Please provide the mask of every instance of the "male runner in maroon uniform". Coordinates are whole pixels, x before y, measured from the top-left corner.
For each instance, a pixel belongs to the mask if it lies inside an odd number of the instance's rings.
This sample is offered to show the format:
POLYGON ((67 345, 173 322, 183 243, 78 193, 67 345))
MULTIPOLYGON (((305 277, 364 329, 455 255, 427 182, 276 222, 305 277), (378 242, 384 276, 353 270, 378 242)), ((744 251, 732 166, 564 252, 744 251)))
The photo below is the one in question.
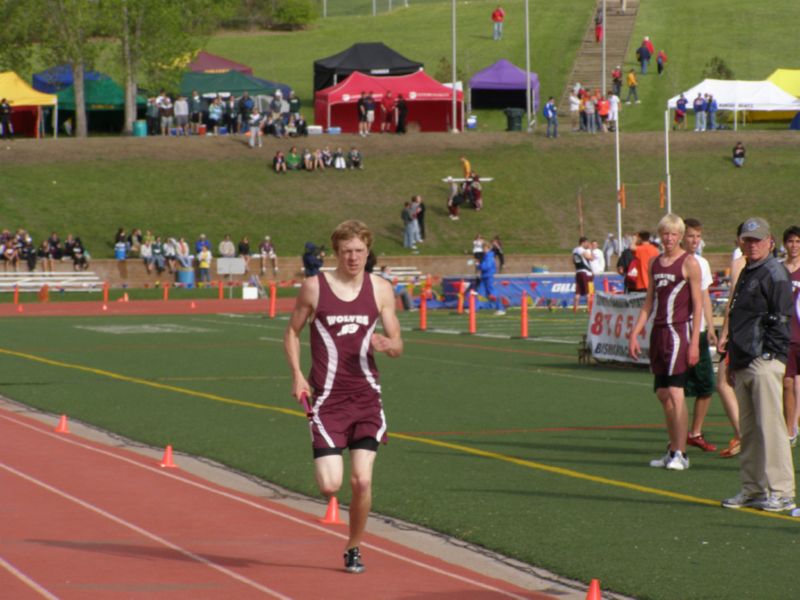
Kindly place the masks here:
POLYGON ((787 254, 784 265, 790 273, 794 302, 794 309, 791 321, 791 335, 784 384, 784 414, 792 447, 796 447, 798 432, 798 412, 797 407, 800 400, 800 226, 791 226, 784 231, 783 242, 787 254))
POLYGON ((688 369, 698 363, 700 327, 702 310, 701 273, 697 261, 679 246, 686 227, 678 215, 668 214, 659 223, 658 230, 665 251, 651 263, 646 299, 629 339, 629 353, 636 359, 640 353, 639 336, 644 329, 650 314, 655 313, 650 340, 650 365, 655 377, 654 388, 663 408, 670 439, 668 451, 663 457, 650 462, 650 466, 672 470, 684 470, 689 468, 689 461, 685 454, 688 431, 688 411, 685 403, 684 392, 688 369))
POLYGON ((386 426, 373 350, 397 357, 403 350, 400 326, 395 311, 395 299, 391 284, 379 276, 365 273, 365 266, 372 243, 372 235, 363 222, 346 220, 336 228, 331 237, 332 247, 338 259, 337 270, 307 278, 303 283, 284 338, 285 351, 293 379, 293 396, 300 402, 306 396, 313 405, 311 427, 316 479, 322 494, 330 499, 341 488, 344 470, 342 454, 345 447, 350 450, 352 498, 350 505, 350 529, 344 557, 346 570, 355 574, 363 571, 359 547, 371 506, 371 487, 373 466, 379 442, 386 441, 386 426), (300 333, 310 319, 312 366, 309 380, 303 375, 300 363, 300 333), (374 333, 379 317, 385 334, 374 333))

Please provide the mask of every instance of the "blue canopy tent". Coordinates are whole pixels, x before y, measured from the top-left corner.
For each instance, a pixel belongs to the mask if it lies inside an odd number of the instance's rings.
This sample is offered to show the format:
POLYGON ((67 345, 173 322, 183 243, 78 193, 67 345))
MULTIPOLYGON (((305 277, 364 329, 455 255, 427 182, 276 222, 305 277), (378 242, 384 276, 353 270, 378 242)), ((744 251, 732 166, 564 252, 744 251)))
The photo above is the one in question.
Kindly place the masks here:
MULTIPOLYGON (((44 93, 54 94, 68 87, 73 85, 73 79, 72 68, 70 64, 62 64, 38 73, 35 73, 32 77, 33 88, 44 93)), ((99 81, 111 79, 110 77, 100 72, 84 70, 84 81, 99 81)))

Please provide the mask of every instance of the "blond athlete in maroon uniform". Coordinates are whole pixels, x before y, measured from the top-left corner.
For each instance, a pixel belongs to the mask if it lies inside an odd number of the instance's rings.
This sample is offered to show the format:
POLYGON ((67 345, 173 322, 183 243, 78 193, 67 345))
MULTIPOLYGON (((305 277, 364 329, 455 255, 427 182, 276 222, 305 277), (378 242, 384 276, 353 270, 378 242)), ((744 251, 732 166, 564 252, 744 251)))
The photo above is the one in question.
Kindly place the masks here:
POLYGON ((391 357, 399 357, 403 350, 400 326, 395 311, 395 297, 390 283, 383 278, 364 272, 373 237, 365 224, 358 221, 346 221, 338 226, 331 236, 332 246, 338 261, 335 271, 307 278, 303 283, 284 338, 284 348, 293 377, 292 394, 301 403, 306 396, 312 404, 311 425, 316 479, 321 492, 327 498, 333 497, 342 485, 344 469, 342 454, 345 448, 350 449, 352 500, 350 504, 349 538, 345 547, 345 570, 354 573, 363 572, 359 548, 371 506, 371 490, 373 467, 379 443, 385 439, 386 427, 373 351, 382 352, 391 357), (308 380, 302 371, 300 361, 300 332, 310 321, 312 368, 308 380), (384 334, 374 332, 379 319, 382 325, 384 334))
POLYGON ((685 454, 688 432, 688 413, 685 401, 684 390, 688 369, 699 362, 699 340, 702 309, 701 274, 697 261, 680 247, 685 230, 684 221, 676 215, 668 214, 660 222, 657 228, 665 251, 651 263, 651 276, 648 283, 647 296, 629 340, 629 354, 636 359, 640 353, 639 337, 652 311, 655 315, 650 344, 650 364, 655 377, 655 390, 663 409, 670 440, 669 448, 664 457, 650 461, 650 466, 682 471, 689 468, 689 461, 685 454))

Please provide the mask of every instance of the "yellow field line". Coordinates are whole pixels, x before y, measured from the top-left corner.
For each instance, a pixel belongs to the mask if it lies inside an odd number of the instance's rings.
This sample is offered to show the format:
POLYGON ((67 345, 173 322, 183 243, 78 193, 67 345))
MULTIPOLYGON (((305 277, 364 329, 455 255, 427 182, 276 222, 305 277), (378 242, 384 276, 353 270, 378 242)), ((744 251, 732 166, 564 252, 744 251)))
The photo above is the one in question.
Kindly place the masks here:
POLYGON ((223 403, 277 412, 289 415, 305 417, 305 413, 298 410, 232 399, 217 395, 156 382, 136 377, 128 376, 100 369, 53 360, 38 356, 6 349, 0 347, 0 354, 18 357, 48 365, 76 370, 125 382, 147 386, 157 389, 179 393, 223 403))
MULTIPOLYGON (((641 485, 580 472, 459 444, 438 440, 398 433, 392 433, 391 438, 423 444, 508 463, 527 468, 600 484, 700 505, 720 507, 719 501, 641 485)), ((284 414, 306 418, 305 412, 280 407, 238 400, 170 385, 161 384, 141 378, 128 376, 100 369, 53 360, 38 356, 1 348, 0 353, 56 367, 72 369, 129 383, 137 384, 228 404, 278 412, 284 414)), ((798 523, 798 519, 787 515, 746 508, 737 510, 759 516, 780 519, 798 523)))

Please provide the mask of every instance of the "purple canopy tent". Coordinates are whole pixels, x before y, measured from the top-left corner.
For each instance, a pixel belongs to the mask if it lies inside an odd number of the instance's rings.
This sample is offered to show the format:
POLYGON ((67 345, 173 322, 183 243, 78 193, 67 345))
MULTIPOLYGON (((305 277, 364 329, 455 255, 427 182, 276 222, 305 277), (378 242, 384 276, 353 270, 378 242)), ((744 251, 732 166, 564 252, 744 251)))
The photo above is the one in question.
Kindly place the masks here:
MULTIPOLYGON (((470 92, 470 107, 485 108, 502 108, 511 107, 526 108, 526 72, 507 60, 501 59, 492 65, 474 74, 469 82, 470 92)), ((536 73, 530 72, 530 78, 531 94, 533 106, 531 111, 535 113, 539 106, 539 79, 536 73)))

